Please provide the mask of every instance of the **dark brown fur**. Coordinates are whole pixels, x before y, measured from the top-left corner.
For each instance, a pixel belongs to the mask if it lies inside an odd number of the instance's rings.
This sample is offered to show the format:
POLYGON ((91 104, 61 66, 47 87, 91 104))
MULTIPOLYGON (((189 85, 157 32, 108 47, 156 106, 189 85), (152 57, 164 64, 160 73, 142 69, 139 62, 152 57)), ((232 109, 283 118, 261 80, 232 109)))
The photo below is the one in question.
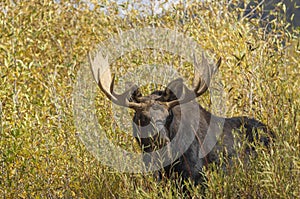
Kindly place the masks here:
MULTIPOLYGON (((234 146, 237 142, 242 142, 246 140, 250 143, 257 141, 268 147, 274 134, 268 130, 267 126, 257 120, 245 117, 221 118, 213 115, 198 104, 200 116, 196 117, 192 112, 196 102, 192 101, 185 104, 184 108, 182 108, 178 105, 169 110, 164 110, 168 112, 164 125, 165 136, 159 136, 160 132, 154 133, 155 128, 148 128, 141 131, 140 127, 148 124, 152 122, 155 124, 157 119, 163 116, 158 112, 152 117, 148 115, 151 107, 156 106, 159 102, 172 101, 183 92, 177 88, 185 88, 185 86, 177 86, 183 81, 177 81, 175 80, 169 84, 167 88, 163 91, 156 91, 144 99, 148 99, 149 107, 144 110, 136 110, 133 120, 134 133, 144 153, 151 152, 161 147, 161 143, 172 141, 172 139, 176 136, 180 123, 189 120, 188 125, 195 118, 200 118, 199 126, 194 140, 187 150, 182 156, 175 160, 173 165, 168 165, 163 169, 166 176, 169 177, 174 172, 178 172, 182 177, 184 181, 189 178, 194 181, 196 186, 205 180, 202 172, 203 166, 212 163, 219 163, 219 153, 223 152, 228 159, 236 154, 234 146), (217 143, 212 149, 211 151, 206 151, 205 147, 202 147, 201 145, 207 133, 208 126, 213 117, 214 120, 218 120, 224 119, 223 133, 219 137, 217 143), (181 119, 183 112, 188 112, 190 117, 181 119), (208 153, 205 157, 201 157, 203 153, 208 153), (232 135, 234 131, 238 135, 236 136, 232 135), (259 134, 259 130, 261 130, 262 135, 259 134), (153 136, 148 137, 151 132, 153 136), (140 135, 144 133, 144 137, 140 135), (172 91, 170 95, 170 90, 172 91)), ((190 126, 186 126, 184 134, 187 136, 194 132, 190 126)), ((137 89, 131 97, 131 101, 135 101, 136 97, 141 97, 141 95, 137 89)), ((245 153, 250 154, 254 149, 251 144, 245 149, 245 153)), ((147 159, 147 165, 152 162, 147 159)), ((181 147, 181 143, 178 143, 177 147, 181 147)), ((161 177, 163 173, 159 172, 159 177, 161 177)), ((164 109, 164 105, 160 107, 164 109)), ((213 137, 213 139, 217 139, 217 137, 213 137)))

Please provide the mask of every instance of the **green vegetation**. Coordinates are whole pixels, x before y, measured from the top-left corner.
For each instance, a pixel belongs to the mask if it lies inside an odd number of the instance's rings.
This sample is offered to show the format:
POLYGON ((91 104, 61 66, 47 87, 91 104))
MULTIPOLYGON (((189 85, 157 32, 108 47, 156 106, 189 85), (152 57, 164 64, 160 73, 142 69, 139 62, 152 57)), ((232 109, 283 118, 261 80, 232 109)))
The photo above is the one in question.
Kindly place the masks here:
MULTIPOLYGON (((158 184, 150 174, 136 174, 120 173, 102 165, 85 147, 78 138, 73 119, 72 104, 72 93, 78 69, 86 62, 87 52, 95 49, 95 45, 121 31, 144 27, 159 27, 173 29, 195 39, 208 52, 224 59, 218 75, 227 93, 227 117, 245 115, 257 118, 271 127, 277 136, 276 142, 269 152, 261 148, 258 149, 258 157, 250 160, 251 165, 245 165, 237 158, 235 163, 225 174, 215 164, 205 169, 208 180, 206 194, 207 198, 297 198, 300 194, 300 97, 299 89, 300 81, 299 68, 300 62, 299 29, 288 30, 287 23, 278 15, 270 23, 274 31, 267 33, 257 19, 238 19, 239 8, 228 11, 227 4, 218 2, 179 4, 168 10, 166 15, 144 15, 133 9, 121 18, 118 7, 127 10, 129 5, 125 3, 119 5, 105 1, 94 5, 93 10, 79 0, 61 1, 57 3, 51 0, 37 1, 12 1, 6 0, 0 3, 0 198, 158 198, 183 197, 180 189, 176 189, 177 180, 164 180, 158 184), (107 7, 106 15, 102 10, 107 7)), ((129 67, 134 68, 142 64, 163 63, 171 63, 180 68, 181 58, 163 52, 155 53, 150 50, 146 51, 126 54, 114 63, 112 67, 117 76, 123 73, 129 67)), ((119 129, 119 133, 110 133, 112 112, 108 100, 99 92, 97 99, 97 111, 99 122, 107 131, 112 142, 129 150, 139 151, 133 138, 119 129)), ((191 65, 185 64, 179 73, 190 79, 191 65)), ((198 100, 209 110, 210 105, 208 94, 198 100)), ((190 187, 196 198, 200 195, 200 187, 190 187)), ((284 4, 278 4, 276 8, 285 12, 284 4)))

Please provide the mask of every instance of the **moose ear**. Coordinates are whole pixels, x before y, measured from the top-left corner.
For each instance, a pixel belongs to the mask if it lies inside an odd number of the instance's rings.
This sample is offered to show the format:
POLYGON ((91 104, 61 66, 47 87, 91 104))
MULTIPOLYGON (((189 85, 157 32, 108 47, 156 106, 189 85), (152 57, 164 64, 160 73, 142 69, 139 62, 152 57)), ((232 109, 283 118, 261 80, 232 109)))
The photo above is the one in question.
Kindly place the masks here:
POLYGON ((142 98, 142 95, 140 91, 138 86, 137 85, 132 83, 133 82, 126 82, 125 85, 126 90, 130 90, 130 95, 128 97, 129 102, 139 102, 138 98, 139 99, 141 96, 142 98))
POLYGON ((184 87, 183 80, 182 78, 177 78, 169 83, 166 88, 163 94, 163 101, 172 101, 181 98, 183 91, 184 87))
POLYGON ((129 100, 129 101, 134 102, 140 103, 141 100, 139 99, 143 96, 142 95, 138 87, 136 87, 136 88, 133 92, 129 100))

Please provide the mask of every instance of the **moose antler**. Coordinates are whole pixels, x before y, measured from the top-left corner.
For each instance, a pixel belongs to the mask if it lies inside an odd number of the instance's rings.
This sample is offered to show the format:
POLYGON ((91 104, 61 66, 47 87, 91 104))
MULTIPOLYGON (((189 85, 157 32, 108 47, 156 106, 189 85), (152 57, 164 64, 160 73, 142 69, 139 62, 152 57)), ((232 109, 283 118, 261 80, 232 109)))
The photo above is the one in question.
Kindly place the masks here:
MULTIPOLYGON (((143 102, 143 97, 138 98, 136 103, 128 100, 132 95, 138 88, 136 85, 131 85, 123 94, 118 94, 114 92, 114 84, 115 76, 111 77, 111 74, 108 62, 108 56, 104 59, 101 53, 97 53, 93 60, 89 53, 88 56, 91 68, 94 78, 97 83, 99 87, 108 98, 114 103, 121 106, 128 107, 134 109, 142 109, 145 105, 143 102)), ((194 88, 193 90, 188 89, 185 85, 183 88, 183 93, 180 99, 172 100, 174 101, 164 102, 169 109, 177 105, 186 103, 202 95, 208 88, 212 76, 217 70, 221 63, 221 57, 218 61, 215 68, 212 69, 210 65, 202 52, 202 66, 205 70, 205 74, 206 80, 202 81, 200 70, 200 67, 196 59, 196 57, 194 54, 194 65, 195 69, 194 88)))
POLYGON ((209 85, 210 85, 210 81, 213 75, 217 70, 219 67, 221 63, 221 57, 218 61, 215 68, 211 69, 211 68, 207 60, 204 55, 204 53, 202 53, 202 67, 204 67, 206 80, 204 83, 202 80, 200 71, 200 67, 197 61, 195 54, 194 55, 194 71, 195 75, 194 80, 194 88, 195 89, 191 90, 186 87, 184 87, 184 92, 182 96, 184 97, 168 102, 167 101, 167 105, 170 109, 171 108, 177 105, 186 103, 202 95, 207 90, 209 85))
POLYGON ((118 94, 114 92, 114 82, 115 76, 111 77, 111 74, 108 62, 108 56, 104 59, 101 53, 97 53, 93 60, 90 53, 88 53, 88 57, 90 64, 91 69, 95 80, 99 87, 108 98, 114 103, 118 105, 135 109, 138 109, 142 108, 142 104, 140 103, 131 102, 127 99, 132 95, 132 93, 139 88, 135 85, 133 85, 123 93, 122 94, 118 94))

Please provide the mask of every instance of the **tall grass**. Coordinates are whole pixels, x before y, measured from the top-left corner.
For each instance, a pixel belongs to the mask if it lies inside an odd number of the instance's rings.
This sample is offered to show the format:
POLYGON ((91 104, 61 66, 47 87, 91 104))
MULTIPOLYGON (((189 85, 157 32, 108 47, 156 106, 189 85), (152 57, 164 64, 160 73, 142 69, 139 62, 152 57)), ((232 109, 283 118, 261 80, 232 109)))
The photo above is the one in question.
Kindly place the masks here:
MULTIPOLYGON (((78 133, 73 122, 72 101, 72 93, 77 73, 81 65, 86 63, 86 52, 96 49, 95 45, 121 31, 144 27, 162 27, 182 32, 196 40, 207 52, 224 58, 218 76, 227 94, 226 104, 227 108, 226 116, 246 115, 257 118, 271 127, 277 136, 276 141, 268 153, 264 148, 257 148, 258 156, 250 160, 251 164, 245 165, 237 157, 234 164, 225 172, 216 165, 211 165, 205 169, 207 180, 206 198, 297 198, 300 194, 300 150, 299 113, 300 107, 299 84, 299 29, 286 30, 286 22, 278 15, 271 23, 273 31, 267 33, 260 23, 258 19, 239 19, 237 14, 241 12, 237 7, 228 12, 228 4, 221 2, 180 3, 166 11, 166 15, 141 15, 136 9, 120 15, 120 7, 126 10, 130 4, 118 5, 112 2, 102 1, 91 9, 89 5, 80 1, 13 1, 0 2, 0 165, 0 198, 158 198, 184 197, 181 189, 176 187, 179 183, 175 175, 172 180, 164 179, 158 183, 153 179, 151 174, 138 174, 120 173, 103 165, 87 150, 78 137, 78 133)), ((149 50, 145 52, 130 53, 123 56, 112 65, 117 76, 142 64, 161 63, 173 63, 183 76, 191 80, 191 64, 180 65, 183 59, 165 52, 160 53, 149 50)), ((110 133, 112 112, 108 100, 99 92, 97 99, 97 114, 101 125, 105 128, 112 142, 129 150, 140 152, 134 139, 119 128, 116 133, 110 133)), ((206 108, 210 109, 209 95, 205 95, 199 102, 206 108)), ((189 187, 196 198, 200 197, 201 191, 200 187, 189 187)), ((284 10, 279 3, 278 8, 284 10)))

